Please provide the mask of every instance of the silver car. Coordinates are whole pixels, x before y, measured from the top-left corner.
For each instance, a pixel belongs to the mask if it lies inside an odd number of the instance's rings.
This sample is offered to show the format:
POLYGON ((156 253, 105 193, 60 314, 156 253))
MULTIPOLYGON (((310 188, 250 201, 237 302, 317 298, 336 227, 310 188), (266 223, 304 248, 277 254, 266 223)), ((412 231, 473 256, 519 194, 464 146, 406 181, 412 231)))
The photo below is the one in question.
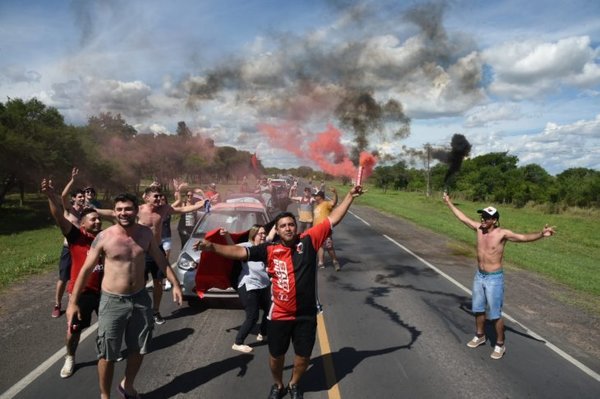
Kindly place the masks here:
MULTIPOLYGON (((270 220, 265 206, 257 201, 233 201, 214 205, 209 212, 204 214, 195 226, 190 238, 182 249, 176 263, 175 272, 182 287, 184 297, 191 298, 197 298, 195 278, 201 252, 193 249, 193 245, 208 232, 221 227, 232 233, 247 231, 254 224, 264 225, 270 220)), ((224 290, 212 289, 206 292, 205 296, 225 296, 237 295, 233 289, 224 290)))

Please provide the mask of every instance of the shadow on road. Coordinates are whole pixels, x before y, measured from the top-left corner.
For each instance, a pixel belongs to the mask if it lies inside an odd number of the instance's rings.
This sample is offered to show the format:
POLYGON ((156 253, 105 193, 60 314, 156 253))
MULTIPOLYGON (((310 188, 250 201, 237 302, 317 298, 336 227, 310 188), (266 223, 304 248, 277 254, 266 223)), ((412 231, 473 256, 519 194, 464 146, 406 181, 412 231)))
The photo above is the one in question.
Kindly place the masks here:
MULTIPOLYGON (((300 384, 302 389, 306 392, 317 392, 329 390, 332 386, 325 379, 325 369, 324 364, 327 362, 332 362, 336 373, 336 377, 334 383, 338 383, 344 378, 353 372, 356 367, 365 359, 370 357, 384 355, 402 349, 408 349, 411 345, 402 345, 376 350, 361 350, 357 351, 355 348, 347 347, 342 348, 338 351, 323 355, 315 358, 310 361, 311 365, 304 375, 300 384)), ((291 368, 292 366, 286 367, 291 368)))
POLYGON ((255 357, 251 355, 243 354, 233 357, 201 367, 195 369, 176 377, 170 382, 150 392, 145 393, 141 396, 146 399, 153 398, 160 399, 174 397, 179 394, 183 393, 187 393, 221 375, 235 369, 239 369, 238 376, 245 376, 248 365, 255 357))

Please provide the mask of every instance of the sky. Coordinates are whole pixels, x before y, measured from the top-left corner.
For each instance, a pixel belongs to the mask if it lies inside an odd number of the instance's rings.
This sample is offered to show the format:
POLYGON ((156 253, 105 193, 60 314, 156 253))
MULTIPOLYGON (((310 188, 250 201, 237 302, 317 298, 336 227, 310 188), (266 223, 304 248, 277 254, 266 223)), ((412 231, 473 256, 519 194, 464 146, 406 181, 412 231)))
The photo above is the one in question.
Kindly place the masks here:
POLYGON ((102 111, 120 115, 140 133, 175 133, 178 121, 184 121, 193 132, 213 139, 217 145, 228 145, 257 154, 265 167, 315 166, 309 147, 325 132, 340 131, 339 139, 344 149, 377 152, 380 164, 395 162, 429 144, 435 148, 447 147, 455 133, 463 134, 472 146, 471 157, 493 152, 507 152, 518 157, 520 166, 535 163, 554 175, 569 168, 582 167, 600 170, 600 3, 596 0, 456 1, 245 0, 144 0, 61 1, 1 0, 0 5, 0 103, 12 98, 36 98, 60 111, 68 124, 81 125, 102 111))

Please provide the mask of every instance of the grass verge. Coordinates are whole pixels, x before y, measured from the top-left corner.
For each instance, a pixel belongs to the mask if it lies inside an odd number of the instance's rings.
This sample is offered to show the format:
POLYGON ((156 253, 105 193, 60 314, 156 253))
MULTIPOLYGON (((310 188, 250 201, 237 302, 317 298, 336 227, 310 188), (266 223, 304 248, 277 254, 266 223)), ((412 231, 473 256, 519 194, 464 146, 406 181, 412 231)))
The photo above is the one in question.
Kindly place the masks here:
MULTIPOLYGON (((589 294, 596 297, 600 296, 600 244, 595 229, 595 221, 586 216, 585 211, 574 214, 545 214, 541 210, 529 208, 518 209, 500 204, 492 204, 499 209, 501 226, 516 232, 525 233, 540 231, 546 223, 556 227, 557 235, 529 243, 508 243, 505 252, 505 262, 516 267, 536 272, 582 293, 589 294)), ((356 204, 370 206, 395 216, 410 220, 419 225, 452 238, 473 248, 475 247, 475 236, 473 232, 456 219, 441 198, 441 193, 436 193, 428 198, 421 193, 415 193, 391 191, 386 192, 369 186, 367 194, 358 198, 356 204)), ((490 204, 458 200, 454 200, 456 206, 473 219, 479 219, 476 211, 490 204)), ((455 247, 455 252, 463 255, 469 252, 460 244, 455 247)), ((341 194, 346 192, 350 187, 338 186, 341 194)))

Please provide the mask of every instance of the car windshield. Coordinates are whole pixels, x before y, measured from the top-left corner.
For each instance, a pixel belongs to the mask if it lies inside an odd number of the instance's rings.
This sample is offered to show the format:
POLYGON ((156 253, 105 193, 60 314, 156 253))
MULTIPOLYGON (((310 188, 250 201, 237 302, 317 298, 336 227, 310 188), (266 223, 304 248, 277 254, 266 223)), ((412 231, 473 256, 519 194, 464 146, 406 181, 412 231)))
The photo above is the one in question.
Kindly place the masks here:
POLYGON ((206 232, 223 227, 228 231, 232 233, 241 232, 249 230, 252 225, 257 224, 265 225, 267 222, 266 216, 263 212, 250 210, 225 210, 213 211, 204 215, 204 216, 197 226, 193 234, 194 237, 198 237, 204 235, 206 232))

